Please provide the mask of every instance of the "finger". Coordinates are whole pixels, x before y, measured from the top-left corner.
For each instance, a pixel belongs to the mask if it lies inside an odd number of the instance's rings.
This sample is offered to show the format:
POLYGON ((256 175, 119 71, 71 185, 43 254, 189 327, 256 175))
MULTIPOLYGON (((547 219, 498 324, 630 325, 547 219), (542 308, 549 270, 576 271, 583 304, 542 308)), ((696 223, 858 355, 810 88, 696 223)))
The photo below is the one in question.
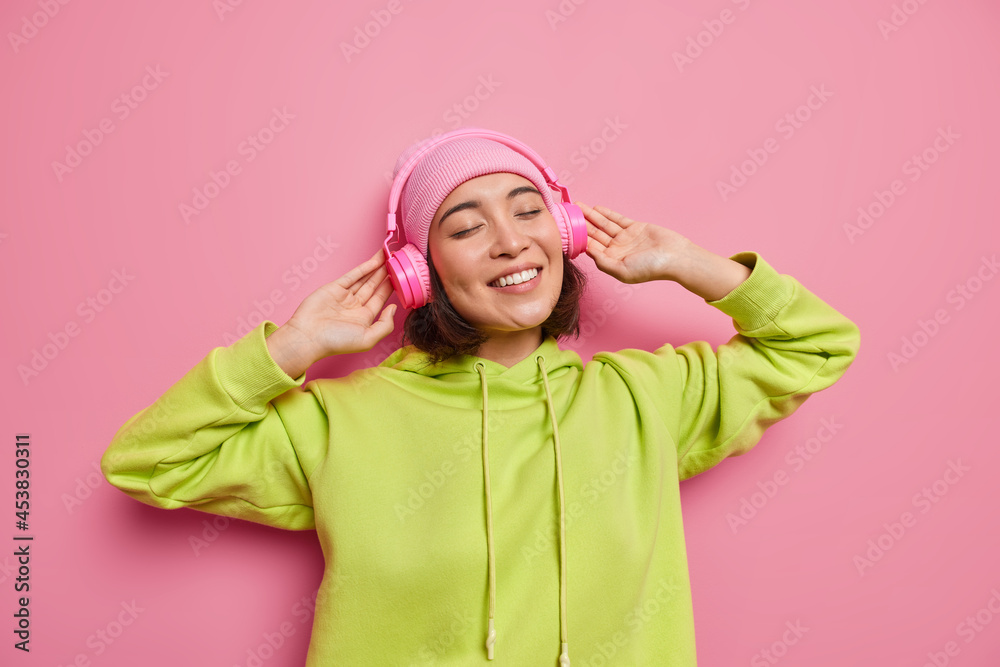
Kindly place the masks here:
POLYGON ((373 271, 378 267, 374 264, 370 264, 371 260, 369 260, 364 263, 355 267, 334 281, 334 284, 347 291, 356 290, 359 283, 365 279, 373 271))
POLYGON ((368 275, 357 282, 349 288, 349 293, 353 295, 360 303, 365 303, 373 290, 374 290, 386 275, 385 270, 380 267, 368 275))
POLYGON ((380 248, 371 258, 347 272, 342 277, 335 281, 336 284, 345 289, 349 289, 354 284, 377 268, 379 263, 385 263, 382 257, 384 249, 380 248))
POLYGON ((374 346, 377 342, 393 331, 394 327, 394 322, 393 318, 397 308, 396 304, 393 304, 383 310, 377 320, 371 324, 365 334, 365 345, 370 348, 374 346))
POLYGON ((610 273, 609 268, 615 264, 607 255, 606 249, 593 239, 589 237, 586 250, 587 254, 592 258, 599 270, 605 273, 610 273))
POLYGON ((393 318, 398 308, 397 304, 390 304, 381 311, 378 318, 372 326, 376 326, 379 324, 388 324, 390 331, 393 325, 393 318))
POLYGON ((635 222, 635 221, 611 209, 601 205, 599 205, 594 208, 597 210, 608 219, 612 221, 621 227, 626 228, 635 222))
POLYGON ((585 204, 580 203, 583 210, 588 220, 607 234, 612 237, 616 235, 623 228, 603 214, 598 208, 590 207, 585 204))
POLYGON ((588 236, 604 246, 608 246, 612 241, 612 237, 589 221, 587 223, 588 236))
POLYGON ((393 286, 387 275, 386 278, 379 284, 377 289, 363 302, 364 306, 370 310, 373 314, 383 307, 385 303, 393 293, 393 286))
POLYGON ((351 293, 355 295, 362 303, 366 302, 371 293, 382 281, 388 274, 388 270, 384 264, 378 267, 365 278, 364 282, 358 281, 350 289, 351 293))
POLYGON ((597 262, 599 258, 604 260, 606 248, 598 242, 593 237, 588 237, 586 248, 586 252, 590 256, 597 262))

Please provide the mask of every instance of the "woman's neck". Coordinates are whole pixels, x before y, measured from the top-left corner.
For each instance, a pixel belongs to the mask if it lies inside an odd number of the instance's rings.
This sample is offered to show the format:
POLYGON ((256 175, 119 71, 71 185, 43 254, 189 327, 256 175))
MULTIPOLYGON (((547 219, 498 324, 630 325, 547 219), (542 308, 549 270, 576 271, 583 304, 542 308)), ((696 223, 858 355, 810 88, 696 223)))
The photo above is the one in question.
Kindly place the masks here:
POLYGON ((542 328, 539 326, 531 329, 507 332, 494 332, 487 341, 480 346, 475 356, 493 361, 509 368, 515 365, 526 358, 540 346, 543 340, 542 328))

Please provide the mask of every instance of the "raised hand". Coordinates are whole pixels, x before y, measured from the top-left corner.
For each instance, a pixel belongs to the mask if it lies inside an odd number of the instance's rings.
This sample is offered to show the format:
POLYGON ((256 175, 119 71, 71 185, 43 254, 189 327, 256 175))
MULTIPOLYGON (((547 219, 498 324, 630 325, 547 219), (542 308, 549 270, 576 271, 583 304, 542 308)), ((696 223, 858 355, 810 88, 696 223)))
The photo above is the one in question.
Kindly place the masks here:
POLYGON ((270 352, 277 363, 292 377, 296 377, 315 361, 328 356, 369 350, 394 329, 393 316, 396 311, 396 304, 382 310, 392 292, 382 248, 377 253, 336 280, 322 286, 303 300, 290 319, 267 339, 270 352))
POLYGON ((586 251, 600 270, 625 283, 637 283, 661 279, 672 279, 679 260, 693 245, 690 240, 678 233, 660 226, 633 220, 604 206, 591 207, 581 202, 575 202, 582 210, 587 220, 588 238, 586 251))

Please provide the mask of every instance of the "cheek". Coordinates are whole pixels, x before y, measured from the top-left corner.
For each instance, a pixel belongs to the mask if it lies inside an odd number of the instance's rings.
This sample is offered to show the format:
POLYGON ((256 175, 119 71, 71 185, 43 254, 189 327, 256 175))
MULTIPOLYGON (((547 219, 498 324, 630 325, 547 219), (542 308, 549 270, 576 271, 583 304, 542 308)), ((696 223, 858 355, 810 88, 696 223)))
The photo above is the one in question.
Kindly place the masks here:
POLYGON ((553 291, 555 296, 555 300, 557 301, 562 290, 564 275, 561 258, 560 257, 558 268, 552 267, 552 273, 554 278, 553 283, 553 291))
POLYGON ((451 298, 453 293, 458 297, 458 292, 468 290, 478 285, 475 272, 477 263, 457 253, 438 253, 435 266, 440 281, 451 298))
POLYGON ((468 278, 460 278, 452 281, 451 286, 452 291, 456 294, 456 299, 461 299, 465 295, 470 293, 477 289, 479 285, 478 281, 469 280, 468 278))

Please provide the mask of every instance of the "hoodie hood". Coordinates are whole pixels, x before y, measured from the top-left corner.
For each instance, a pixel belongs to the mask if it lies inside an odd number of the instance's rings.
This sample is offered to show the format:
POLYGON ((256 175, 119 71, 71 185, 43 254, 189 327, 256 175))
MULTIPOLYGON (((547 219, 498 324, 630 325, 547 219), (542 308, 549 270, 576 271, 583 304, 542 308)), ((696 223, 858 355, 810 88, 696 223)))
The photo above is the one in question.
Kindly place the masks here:
POLYGON ((509 368, 497 362, 472 355, 456 355, 437 364, 430 364, 427 354, 410 345, 397 349, 378 366, 413 372, 451 382, 466 382, 479 385, 478 374, 475 366, 477 362, 484 365, 488 377, 501 377, 505 380, 526 386, 527 394, 532 394, 530 386, 540 386, 542 382, 535 358, 540 355, 544 358, 549 377, 554 377, 571 368, 583 369, 583 362, 577 353, 559 349, 556 339, 550 335, 545 337, 540 345, 527 357, 509 368))
MULTIPOLYGON (((560 444, 556 412, 548 381, 575 369, 582 371, 583 362, 576 352, 560 350, 554 337, 546 336, 538 347, 527 357, 509 368, 499 363, 472 355, 456 355, 437 364, 431 364, 427 354, 411 346, 402 347, 391 354, 379 366, 431 377, 454 386, 452 396, 479 393, 482 401, 482 452, 484 500, 488 560, 486 564, 489 586, 486 647, 488 660, 494 659, 494 647, 498 634, 494 618, 496 589, 493 532, 494 519, 491 500, 489 462, 489 382, 504 383, 504 404, 515 408, 519 402, 544 401, 551 424, 551 433, 543 436, 551 439, 556 463, 554 485, 558 489, 559 504, 558 508, 560 575, 560 653, 559 662, 561 667, 570 667, 568 643, 566 591, 566 515, 560 444)), ((506 641, 517 641, 516 637, 508 637, 506 641)), ((500 633, 504 629, 501 620, 500 633)))

